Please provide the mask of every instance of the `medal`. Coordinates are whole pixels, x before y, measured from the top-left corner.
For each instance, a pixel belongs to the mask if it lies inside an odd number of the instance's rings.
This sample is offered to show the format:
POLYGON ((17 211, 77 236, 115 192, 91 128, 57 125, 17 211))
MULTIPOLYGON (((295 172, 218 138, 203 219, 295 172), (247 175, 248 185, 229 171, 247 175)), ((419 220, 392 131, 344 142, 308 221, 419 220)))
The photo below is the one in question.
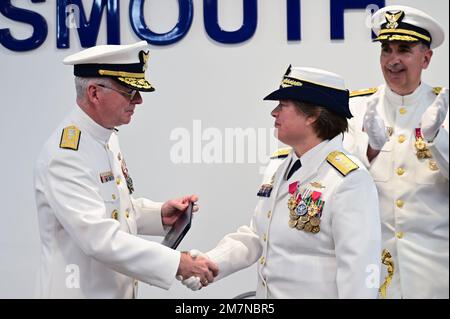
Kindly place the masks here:
POLYGON ((303 230, 305 225, 305 224, 301 222, 297 222, 296 229, 301 230, 303 230))
POLYGON ((306 223, 304 227, 304 230, 308 232, 312 232, 311 231, 313 227, 310 223, 306 223))
POLYGON ((320 224, 320 218, 316 217, 312 217, 309 222, 310 222, 312 226, 319 226, 320 224))
POLYGON ((297 206, 297 202, 295 198, 291 197, 290 199, 289 197, 288 204, 288 208, 291 210, 295 210, 297 206))
POLYGON ((289 227, 291 228, 295 228, 297 224, 297 220, 290 219, 288 223, 289 227))
POLYGON ((301 201, 298 205, 296 209, 296 214, 299 216, 303 216, 308 213, 308 209, 305 203, 306 202, 301 201))
POLYGON ((303 216, 300 217, 300 222, 305 223, 309 221, 309 216, 307 215, 303 216))
POLYGON ((290 210, 290 211, 289 215, 291 219, 295 219, 296 220, 300 218, 300 217, 296 212, 295 210, 290 210))
POLYGON ((311 217, 313 217, 317 215, 318 213, 318 209, 315 203, 311 203, 311 204, 308 208, 308 215, 311 217))
POLYGON ((320 230, 320 226, 316 226, 312 228, 311 231, 311 232, 315 234, 319 232, 320 230))
MULTIPOLYGON (((313 233, 318 233, 320 230, 320 221, 322 208, 324 203, 321 199, 322 192, 313 191, 306 189, 301 193, 299 190, 299 182, 290 183, 288 188, 291 195, 288 201, 287 205, 289 209, 289 219, 288 223, 289 227, 295 229, 313 233)), ((314 182, 310 185, 316 188, 323 188, 323 186, 319 183, 314 182)))
POLYGON ((426 148, 426 144, 422 138, 420 136, 417 140, 416 138, 415 146, 418 151, 424 151, 426 148))
POLYGON ((416 155, 418 159, 423 159, 432 158, 432 154, 423 138, 420 128, 416 128, 415 131, 415 139, 416 139, 415 143, 415 147, 417 151, 416 155))
POLYGON ((121 166, 122 168, 122 172, 125 178, 130 195, 131 194, 134 192, 133 182, 129 174, 128 170, 126 166, 126 165, 125 161, 122 156, 121 166))

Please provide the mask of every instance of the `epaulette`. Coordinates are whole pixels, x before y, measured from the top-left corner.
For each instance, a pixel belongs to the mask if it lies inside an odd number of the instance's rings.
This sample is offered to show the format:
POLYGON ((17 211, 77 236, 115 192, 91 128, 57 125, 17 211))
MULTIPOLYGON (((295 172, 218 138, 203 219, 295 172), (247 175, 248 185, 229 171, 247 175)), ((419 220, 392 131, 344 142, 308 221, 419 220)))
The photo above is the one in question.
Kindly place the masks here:
POLYGON ((435 95, 439 95, 443 88, 441 87, 435 87, 433 88, 433 92, 435 95))
POLYGON ((59 147, 65 149, 71 149, 76 151, 78 150, 81 133, 81 132, 76 126, 72 125, 71 126, 65 127, 62 132, 60 143, 59 147))
POLYGON ((377 92, 378 90, 378 88, 368 88, 370 89, 358 90, 350 92, 349 96, 350 98, 357 97, 366 96, 371 95, 377 92))
POLYGON ((344 176, 346 176, 351 172, 359 168, 360 167, 356 164, 349 158, 344 154, 342 152, 336 151, 332 151, 327 157, 327 162, 333 166, 335 168, 344 176))
POLYGON ((288 156, 292 149, 293 148, 282 148, 273 153, 270 158, 272 159, 279 158, 284 158, 288 156))

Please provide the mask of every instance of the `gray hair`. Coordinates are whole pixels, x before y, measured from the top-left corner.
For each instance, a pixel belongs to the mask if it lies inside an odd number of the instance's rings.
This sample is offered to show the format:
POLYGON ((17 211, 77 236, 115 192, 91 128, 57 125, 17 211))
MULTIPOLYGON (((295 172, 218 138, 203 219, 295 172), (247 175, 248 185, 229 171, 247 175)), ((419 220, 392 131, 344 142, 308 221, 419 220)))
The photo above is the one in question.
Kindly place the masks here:
POLYGON ((74 81, 77 95, 77 99, 84 100, 86 95, 86 91, 89 85, 93 82, 104 85, 108 86, 111 82, 110 83, 111 80, 107 78, 91 78, 79 77, 75 77, 74 81))

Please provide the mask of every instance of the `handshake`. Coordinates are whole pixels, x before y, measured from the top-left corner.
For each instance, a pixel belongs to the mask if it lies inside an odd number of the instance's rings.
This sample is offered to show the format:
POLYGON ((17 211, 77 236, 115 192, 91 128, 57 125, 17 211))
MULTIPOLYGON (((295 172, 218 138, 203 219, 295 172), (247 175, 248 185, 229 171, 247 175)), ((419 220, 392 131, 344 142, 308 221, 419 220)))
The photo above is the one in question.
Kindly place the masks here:
POLYGON ((176 278, 184 285, 194 291, 201 289, 202 287, 206 287, 209 283, 212 283, 219 272, 218 266, 208 258, 207 254, 204 254, 197 250, 192 250, 189 252, 181 252, 181 259, 176 278))

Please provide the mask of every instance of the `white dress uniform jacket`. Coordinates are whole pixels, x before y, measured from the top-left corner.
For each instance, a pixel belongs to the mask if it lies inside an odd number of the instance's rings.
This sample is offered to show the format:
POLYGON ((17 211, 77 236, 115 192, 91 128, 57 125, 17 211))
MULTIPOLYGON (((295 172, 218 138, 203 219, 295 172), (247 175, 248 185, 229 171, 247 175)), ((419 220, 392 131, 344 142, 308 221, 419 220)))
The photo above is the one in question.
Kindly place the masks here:
POLYGON ((292 151, 285 159, 277 158, 272 160, 266 170, 263 185, 272 184, 273 188, 269 197, 259 197, 256 209, 249 226, 242 226, 237 231, 224 237, 215 248, 206 254, 219 265, 219 279, 252 264, 258 260, 258 271, 257 298, 373 298, 377 297, 381 240, 377 193, 374 183, 367 170, 361 167, 344 176, 327 161, 327 156, 334 151, 345 152, 342 147, 342 134, 332 140, 322 142, 301 157, 302 166, 286 182, 285 177, 294 155, 292 151), (290 197, 289 184, 298 181, 300 190, 308 190, 322 192, 321 198, 324 202, 319 232, 315 234, 289 227, 289 210, 287 204, 290 197))
MULTIPOLYGON (((399 96, 384 85, 380 86, 376 94, 380 94, 377 110, 392 134, 376 158, 369 164, 367 157, 368 137, 362 130, 367 97, 355 97, 350 100, 351 111, 354 117, 350 122, 349 134, 345 136, 344 146, 366 164, 375 181, 379 193, 382 228, 383 249, 387 249, 393 257, 394 272, 387 290, 387 298, 449 298, 449 202, 448 159, 449 153, 448 114, 441 129, 433 142, 427 145, 432 154, 432 159, 417 159, 415 144, 416 136, 415 129, 420 127, 420 122, 423 114, 436 98, 433 88, 423 83, 411 95, 399 96)), ((383 281, 388 275, 384 266, 381 281, 383 281)))
POLYGON ((124 164, 116 133, 97 124, 77 106, 69 117, 65 120, 46 143, 38 159, 35 171, 35 191, 42 247, 38 283, 38 297, 45 298, 131 298, 136 296, 137 280, 166 289, 168 289, 175 278, 180 258, 180 253, 156 243, 139 238, 135 234, 161 235, 165 233, 161 220, 161 203, 156 203, 146 199, 134 199, 129 193, 122 166, 124 164), (63 128, 73 125, 81 131, 78 150, 60 148, 63 128))

